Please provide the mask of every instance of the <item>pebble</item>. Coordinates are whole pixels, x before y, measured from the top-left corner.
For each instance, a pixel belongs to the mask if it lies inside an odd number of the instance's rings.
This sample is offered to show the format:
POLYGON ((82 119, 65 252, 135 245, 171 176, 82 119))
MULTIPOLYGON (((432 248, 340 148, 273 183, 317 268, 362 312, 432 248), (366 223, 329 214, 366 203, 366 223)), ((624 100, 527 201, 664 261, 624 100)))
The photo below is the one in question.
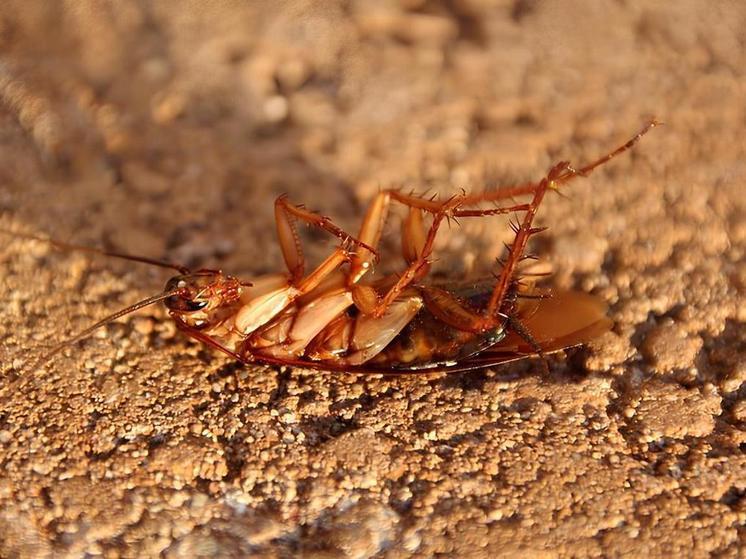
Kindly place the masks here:
POLYGON ((646 336, 641 348, 643 355, 651 362, 658 372, 664 372, 679 369, 684 369, 689 367, 702 347, 703 341, 699 336, 690 336, 677 324, 670 319, 666 319, 650 331, 646 336))

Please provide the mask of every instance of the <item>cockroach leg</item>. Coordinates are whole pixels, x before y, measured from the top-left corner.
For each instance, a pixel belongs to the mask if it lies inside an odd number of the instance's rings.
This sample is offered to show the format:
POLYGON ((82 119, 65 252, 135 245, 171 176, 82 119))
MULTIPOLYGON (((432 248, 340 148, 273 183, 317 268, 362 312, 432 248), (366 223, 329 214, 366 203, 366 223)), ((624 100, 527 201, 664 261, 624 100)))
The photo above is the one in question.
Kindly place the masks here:
POLYGON ((464 205, 473 205, 482 202, 491 202, 501 200, 510 199, 531 194, 537 189, 538 183, 531 182, 524 184, 498 188, 493 190, 467 195, 464 200, 464 205))
POLYGON ((531 205, 523 204, 507 207, 478 210, 474 209, 461 209, 464 196, 456 196, 440 204, 440 209, 433 216, 433 221, 426 235, 423 235, 423 227, 421 215, 422 208, 412 207, 408 218, 402 225, 402 242, 403 256, 409 265, 396 282, 383 297, 373 312, 374 316, 382 316, 386 309, 399 295, 406 287, 424 277, 429 272, 434 242, 443 219, 463 217, 480 217, 528 210, 531 205))
MULTIPOLYGON (((427 238, 422 208, 411 206, 402 226, 401 233, 401 243, 403 256, 407 264, 412 264, 423 253, 427 238)), ((522 204, 511 206, 486 209, 462 209, 464 205, 462 201, 458 208, 446 213, 446 218, 483 217, 499 215, 513 212, 524 211, 529 208, 529 204, 522 204)))
POLYGON ((511 315, 505 315, 505 318, 510 329, 514 332, 529 345, 540 359, 542 361, 545 372, 549 373, 549 363, 546 354, 541 346, 528 329, 519 319, 511 315))
POLYGON ((576 176, 580 176, 587 177, 593 170, 632 148, 638 141, 654 127, 663 125, 663 123, 655 119, 651 119, 637 134, 621 146, 592 162, 576 169, 568 165, 565 173, 555 179, 555 182, 559 184, 576 176))
POLYGON ((432 253, 433 247, 440 225, 449 212, 455 209, 460 202, 460 198, 454 198, 446 204, 442 205, 441 210, 433 215, 433 220, 420 251, 415 258, 401 275, 397 281, 380 300, 378 304, 371 313, 374 317, 379 318, 383 316, 388 308, 408 285, 427 274, 430 268, 430 257, 432 253))
MULTIPOLYGON (((432 213, 434 229, 433 238, 443 218, 478 217, 502 214, 529 209, 527 204, 521 204, 508 207, 484 209, 462 209, 468 205, 479 202, 479 198, 462 195, 443 201, 403 193, 397 190, 386 190, 379 193, 368 208, 358 237, 361 243, 377 248, 388 215, 391 199, 409 208, 409 212, 402 225, 402 250, 403 256, 409 267, 406 273, 413 277, 407 284, 425 274, 412 275, 412 268, 417 267, 426 273, 428 267, 425 262, 427 256, 422 258, 428 238, 425 229, 422 212, 432 213), (466 200, 471 200, 467 205, 466 200)), ((348 276, 348 284, 352 285, 358 282, 370 268, 375 258, 374 253, 362 248, 352 256, 350 272, 348 276)), ((396 291, 401 291, 406 284, 402 284, 396 291)), ((385 307, 377 312, 385 312, 385 307)))
MULTIPOLYGON (((391 190, 390 194, 393 199, 402 204, 411 208, 415 208, 426 211, 434 215, 442 211, 444 204, 445 203, 434 198, 430 199, 420 196, 412 194, 406 194, 397 190, 391 190)), ((463 200, 464 196, 462 194, 458 200, 463 200)))
MULTIPOLYGON (((381 318, 386 310, 407 286, 425 276, 430 268, 430 259, 437 234, 443 219, 463 217, 480 217, 528 210, 529 204, 514 205, 509 207, 485 209, 461 209, 465 195, 458 195, 444 201, 437 201, 399 192, 394 190, 388 190, 378 194, 367 210, 359 236, 361 242, 377 247, 388 213, 391 199, 409 207, 409 212, 402 225, 402 250, 403 256, 408 265, 397 281, 370 311, 376 317, 381 318), (422 211, 431 212, 433 219, 429 229, 425 232, 422 211)), ((348 285, 355 285, 369 269, 373 260, 373 254, 362 249, 352 256, 350 272, 348 276, 348 285)), ((371 308, 366 305, 366 310, 371 308)))
MULTIPOLYGON (((361 242, 376 248, 388 215, 390 203, 392 199, 410 208, 410 213, 404 224, 402 246, 405 259, 410 266, 414 266, 419 260, 418 254, 423 250, 427 240, 426 236, 422 233, 424 227, 420 210, 429 212, 439 221, 446 217, 452 217, 448 214, 460 204, 454 204, 453 208, 448 207, 455 199, 453 198, 444 202, 424 198, 410 194, 405 194, 397 190, 386 190, 379 193, 369 206, 363 221, 359 236, 361 242), (438 214, 443 214, 439 219, 438 214)), ((357 283, 370 268, 375 258, 375 251, 367 251, 363 249, 353 256, 348 280, 349 284, 357 283)))
MULTIPOLYGON (((378 193, 369 206, 363 219, 358 238, 367 245, 377 249, 388 213, 391 198, 390 191, 383 191, 378 193)), ((348 283, 352 285, 358 282, 371 267, 376 257, 375 251, 362 248, 355 253, 352 257, 350 269, 348 276, 348 283)))
POLYGON ((307 294, 314 289, 328 276, 338 269, 340 265, 350 260, 350 254, 343 247, 339 247, 328 257, 312 272, 298 283, 297 288, 301 295, 307 294))
POLYGON ((420 208, 410 207, 406 217, 401 228, 401 246, 403 258, 407 264, 412 265, 422 255, 427 239, 426 231, 424 223, 423 212, 420 208))
POLYGON ((448 291, 434 286, 420 286, 419 289, 422 294, 425 305, 430 312, 439 320, 458 330, 466 332, 479 333, 482 331, 482 316, 469 307, 466 303, 448 291))
MULTIPOLYGON (((546 178, 542 179, 533 189, 533 196, 522 222, 516 230, 516 234, 513 242, 509 249, 509 256, 499 275, 498 280, 485 313, 485 321, 496 320, 509 289, 516 267, 523 256, 527 242, 532 235, 541 232, 544 228, 532 229, 531 224, 540 204, 547 190, 558 190, 560 185, 578 176, 586 176, 598 167, 631 148, 649 131, 654 127, 663 124, 653 119, 633 137, 621 146, 592 162, 577 168, 573 167, 569 162, 564 161, 557 164, 550 170, 546 178)), ((478 200, 495 200, 494 196, 484 192, 481 199, 477 196, 478 200)))
MULTIPOLYGON (((591 163, 578 168, 567 165, 566 173, 556 179, 555 183, 558 185, 576 176, 586 177, 596 168, 630 149, 646 134, 653 128, 665 124, 655 119, 651 119, 638 133, 623 145, 603 156, 591 163)), ((463 201, 463 205, 467 206, 482 202, 491 202, 533 194, 541 183, 530 182, 518 185, 501 187, 495 190, 467 195, 463 201)))
POLYGON ((369 245, 357 239, 334 224, 329 218, 310 211, 289 201, 286 195, 282 195, 275 200, 275 218, 278 236, 283 257, 290 273, 292 282, 297 283, 303 278, 305 262, 300 239, 293 219, 299 219, 311 225, 326 231, 340 239, 344 247, 350 244, 357 245, 361 249, 375 254, 375 250, 369 245))
POLYGON ((291 281, 296 284, 302 277, 304 273, 305 262, 303 254, 301 242, 294 222, 283 203, 284 197, 282 196, 275 200, 275 220, 278 238, 283 257, 287 267, 291 275, 291 281))
POLYGON ((497 320, 497 314, 500 310, 513 278, 515 270, 522 256, 530 236, 541 231, 543 229, 532 229, 531 224, 550 184, 550 180, 546 178, 539 183, 539 187, 535 192, 521 223, 517 229, 513 243, 509 246, 509 255, 501 271, 484 315, 487 323, 485 327, 487 328, 489 323, 497 320))

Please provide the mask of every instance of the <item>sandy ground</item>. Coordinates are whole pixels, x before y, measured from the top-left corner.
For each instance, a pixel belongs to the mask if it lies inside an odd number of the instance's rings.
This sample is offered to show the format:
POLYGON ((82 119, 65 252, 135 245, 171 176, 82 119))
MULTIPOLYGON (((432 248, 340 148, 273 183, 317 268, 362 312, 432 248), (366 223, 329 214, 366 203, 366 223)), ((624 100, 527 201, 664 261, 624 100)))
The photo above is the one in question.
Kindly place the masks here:
MULTIPOLYGON (((283 191, 354 230, 367 203, 380 186, 401 186, 450 194, 540 177, 561 158, 580 163, 623 142, 653 115, 666 122, 630 153, 545 201, 538 220, 551 228, 533 247, 556 271, 552 284, 594 292, 609 303, 614 330, 584 349, 553 357, 549 376, 532 360, 467 374, 388 379, 260 367, 243 367, 177 334, 161 308, 150 308, 109 326, 31 374, 23 366, 47 348, 106 314, 160 290, 169 273, 125 262, 53 250, 42 243, 4 236, 0 242, 0 556, 329 557, 738 557, 746 541, 746 308, 746 142, 746 10, 740 2, 551 2, 486 0, 303 2, 46 2, 3 2, 0 11, 0 227, 223 269, 244 276, 282 269, 272 221, 272 200, 283 191)), ((480 220, 450 230, 439 242, 438 274, 457 278, 486 271, 510 234, 504 220, 480 220)), ((322 234, 307 237, 309 259, 318 261, 335 245, 322 234)), ((398 266, 396 219, 384 240, 390 266, 398 266)))

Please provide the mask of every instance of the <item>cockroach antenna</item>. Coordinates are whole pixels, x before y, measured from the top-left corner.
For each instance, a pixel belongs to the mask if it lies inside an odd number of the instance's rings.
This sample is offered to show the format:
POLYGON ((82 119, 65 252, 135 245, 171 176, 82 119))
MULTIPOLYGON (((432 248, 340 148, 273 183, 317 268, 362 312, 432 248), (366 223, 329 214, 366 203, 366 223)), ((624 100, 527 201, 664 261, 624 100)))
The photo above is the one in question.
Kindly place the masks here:
MULTIPOLYGON (((0 227, 0 233, 15 237, 47 243, 57 249, 65 251, 84 252, 97 255, 112 257, 178 271, 181 275, 190 273, 190 269, 184 266, 152 258, 105 250, 64 242, 27 233, 20 232, 0 227)), ((181 294, 182 290, 174 289, 142 300, 116 312, 102 319, 69 339, 62 342, 37 359, 31 362, 30 369, 35 370, 47 362, 58 353, 64 349, 89 336, 97 329, 123 316, 173 296, 181 294)))
POLYGON ((14 231, 0 227, 0 233, 29 240, 33 240, 46 243, 60 250, 69 251, 83 252, 122 259, 175 270, 182 274, 187 274, 191 271, 187 267, 169 262, 152 258, 105 250, 64 242, 31 234, 14 231))
POLYGON ((112 314, 100 320, 68 339, 60 343, 31 363, 30 370, 35 370, 42 366, 62 350, 88 337, 97 329, 121 317, 134 312, 138 310, 174 296, 182 295, 183 289, 174 289, 145 299, 135 303, 112 314))

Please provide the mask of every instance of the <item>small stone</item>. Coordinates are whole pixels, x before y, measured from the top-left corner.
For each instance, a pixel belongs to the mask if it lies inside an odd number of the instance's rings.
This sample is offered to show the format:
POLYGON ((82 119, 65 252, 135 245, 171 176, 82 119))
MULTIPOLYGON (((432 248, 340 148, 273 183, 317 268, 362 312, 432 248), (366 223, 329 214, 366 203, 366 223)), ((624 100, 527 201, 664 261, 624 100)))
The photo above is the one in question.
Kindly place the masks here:
POLYGON ((735 404, 731 410, 731 413, 734 419, 738 421, 746 421, 746 400, 740 400, 735 404))
POLYGON ((187 106, 187 99, 183 94, 175 92, 171 92, 165 95, 159 96, 154 100, 151 112, 153 120, 159 124, 166 124, 175 120, 184 114, 187 106))
POLYGON ((700 337, 690 336, 677 324, 670 320, 666 320, 647 333, 641 348, 642 353, 652 364, 658 372, 663 372, 691 367, 698 353, 702 347, 703 343, 700 337))
POLYGON ((723 392, 729 393, 737 391, 746 380, 746 361, 741 363, 737 364, 727 377, 721 382, 721 388, 723 392))
POLYGON ((487 515, 487 517, 488 521, 493 522, 494 522, 498 521, 502 519, 504 515, 502 510, 498 509, 494 509, 490 511, 489 511, 487 515))
POLYGON ((666 437, 680 439, 688 436, 702 437, 711 433, 715 426, 715 417, 721 414, 721 398, 716 394, 703 394, 697 389, 688 390, 680 386, 651 379, 641 388, 641 400, 636 410, 635 420, 648 442, 666 437))
POLYGON ((283 120, 287 117, 289 110, 288 100, 282 96, 277 95, 271 97, 265 101, 263 109, 264 109, 264 114, 266 119, 271 122, 279 122, 283 120))
POLYGON ((407 552, 413 553, 419 548, 422 542, 422 539, 419 531, 414 529, 410 529, 405 531, 402 535, 402 546, 407 552))
POLYGON ((143 317, 136 317, 134 320, 134 327, 135 331, 144 336, 150 335, 154 329, 154 324, 152 319, 143 317))

